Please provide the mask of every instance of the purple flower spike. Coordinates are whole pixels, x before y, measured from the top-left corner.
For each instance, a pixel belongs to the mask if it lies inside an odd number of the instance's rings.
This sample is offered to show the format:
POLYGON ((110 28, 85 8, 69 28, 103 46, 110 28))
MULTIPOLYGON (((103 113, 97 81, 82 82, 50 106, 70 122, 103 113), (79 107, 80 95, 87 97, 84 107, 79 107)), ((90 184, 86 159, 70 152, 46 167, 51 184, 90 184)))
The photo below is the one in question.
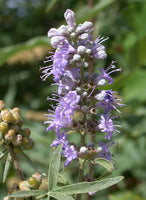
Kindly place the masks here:
POLYGON ((72 10, 68 9, 67 9, 64 15, 65 19, 67 23, 70 27, 74 28, 75 18, 74 12, 72 10))

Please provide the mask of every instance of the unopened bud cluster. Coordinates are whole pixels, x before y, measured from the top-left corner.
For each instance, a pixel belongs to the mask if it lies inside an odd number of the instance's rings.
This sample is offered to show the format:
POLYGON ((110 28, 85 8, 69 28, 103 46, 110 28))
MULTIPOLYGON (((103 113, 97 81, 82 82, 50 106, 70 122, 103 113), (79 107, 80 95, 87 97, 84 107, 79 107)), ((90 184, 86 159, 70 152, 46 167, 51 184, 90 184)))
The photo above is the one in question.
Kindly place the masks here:
MULTIPOLYGON (((42 175, 39 173, 37 172, 33 174, 28 180, 24 181, 20 181, 19 184, 13 184, 12 188, 9 191, 9 195, 15 192, 19 191, 23 191, 36 190, 40 187, 42 180, 42 175)), ((23 197, 21 198, 13 198, 6 196, 8 197, 6 197, 2 200, 24 200, 27 199, 23 197)))
POLYGON ((24 150, 30 149, 33 147, 34 143, 32 139, 30 137, 31 132, 29 128, 22 128, 23 122, 23 121, 21 118, 21 113, 20 109, 16 107, 12 109, 6 108, 5 105, 4 101, 0 100, 0 141, 3 141, 4 145, 7 146, 11 144, 13 145, 14 151, 15 153, 19 153, 23 151, 24 150))

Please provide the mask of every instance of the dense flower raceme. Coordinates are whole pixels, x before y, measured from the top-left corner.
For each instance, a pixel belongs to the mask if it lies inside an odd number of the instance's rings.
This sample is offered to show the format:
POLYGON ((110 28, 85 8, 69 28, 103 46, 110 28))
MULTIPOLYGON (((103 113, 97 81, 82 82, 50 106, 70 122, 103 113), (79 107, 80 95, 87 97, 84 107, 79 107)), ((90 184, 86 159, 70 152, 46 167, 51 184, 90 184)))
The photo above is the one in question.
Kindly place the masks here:
POLYGON ((102 60, 106 58, 105 48, 102 43, 107 40, 99 36, 93 42, 91 32, 93 31, 93 27, 92 23, 87 21, 82 24, 76 25, 74 11, 67 9, 64 16, 68 25, 62 25, 57 29, 53 28, 48 31, 48 36, 50 39, 52 47, 57 50, 49 56, 45 62, 50 63, 48 66, 42 67, 42 79, 45 80, 48 76, 53 75, 55 83, 58 87, 57 95, 54 96, 53 100, 57 102, 56 107, 53 107, 54 110, 49 110, 48 119, 45 123, 49 125, 46 131, 54 130, 56 134, 56 138, 53 142, 51 146, 55 146, 63 143, 62 155, 66 158, 65 167, 74 159, 79 157, 90 160, 99 157, 111 160, 111 155, 108 148, 112 145, 111 138, 114 132, 120 132, 115 128, 120 127, 113 119, 117 118, 117 116, 112 116, 112 111, 115 110, 120 113, 118 107, 122 107, 121 99, 116 97, 117 96, 117 92, 111 90, 101 90, 102 86, 113 83, 113 79, 110 75, 114 72, 121 71, 117 69, 113 60, 106 70, 100 68, 99 73, 94 73, 91 75, 87 72, 84 73, 83 68, 88 68, 89 64, 89 60, 93 62, 98 59, 102 60), (95 144, 87 144, 81 147, 71 143, 73 141, 68 141, 67 136, 71 132, 75 132, 79 134, 103 134, 103 141, 100 141, 95 149, 95 144), (75 114, 79 116, 76 119, 75 114))

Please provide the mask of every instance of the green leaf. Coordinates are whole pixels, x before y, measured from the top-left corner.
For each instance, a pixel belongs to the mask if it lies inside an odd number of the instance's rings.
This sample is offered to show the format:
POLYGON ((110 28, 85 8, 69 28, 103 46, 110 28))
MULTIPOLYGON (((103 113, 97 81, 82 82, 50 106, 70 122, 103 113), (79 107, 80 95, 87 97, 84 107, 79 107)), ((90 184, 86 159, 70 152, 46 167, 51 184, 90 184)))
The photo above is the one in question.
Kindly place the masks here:
POLYGON ((51 0, 45 10, 45 13, 49 13, 51 9, 52 11, 53 8, 53 6, 54 8, 58 0, 51 0))
POLYGON ((19 44, 12 46, 5 47, 0 49, 0 66, 4 64, 8 59, 17 54, 25 50, 32 49, 38 46, 48 46, 50 45, 50 41, 47 37, 41 36, 31 39, 28 41, 24 43, 19 44))
POLYGON ((50 196, 53 197, 58 200, 74 200, 74 198, 65 194, 53 192, 52 193, 51 191, 50 196))
POLYGON ((126 86, 123 91, 123 95, 124 97, 122 98, 126 101, 133 101, 131 100, 135 101, 135 100, 139 102, 141 102, 145 101, 146 97, 146 92, 144 92, 146 88, 146 83, 145 79, 146 75, 146 70, 137 70, 131 74, 125 81, 125 86, 126 86))
POLYGON ((5 165, 3 177, 3 183, 4 183, 7 177, 9 171, 12 158, 9 152, 7 158, 5 165))
POLYGON ((62 193, 69 194, 77 194, 84 193, 93 192, 97 191, 102 190, 115 184, 121 181, 124 177, 120 176, 117 177, 104 179, 105 180, 101 180, 93 182, 85 182, 74 184, 67 186, 62 187, 52 190, 52 192, 62 193))
POLYGON ((7 154, 8 151, 6 150, 8 149, 2 148, 0 150, 0 159, 7 154))
POLYGON ((21 153, 24 158, 29 165, 36 171, 38 171, 38 170, 36 166, 28 156, 23 152, 21 153))
POLYGON ((106 170, 107 168, 107 171, 112 172, 110 171, 114 170, 114 168, 112 162, 109 161, 103 158, 97 158, 95 159, 94 159, 93 163, 96 164, 103 166, 106 170))
POLYGON ((49 168, 48 175, 48 189, 49 191, 53 189, 52 188, 56 186, 57 184, 59 170, 61 155, 62 145, 63 144, 59 145, 54 153, 54 155, 52 157, 49 168))
POLYGON ((68 184, 68 180, 61 174, 59 172, 58 177, 58 182, 63 183, 61 184, 67 185, 68 184))
POLYGON ((77 23, 81 23, 92 18, 92 17, 97 16, 98 13, 103 10, 115 1, 116 0, 101 0, 100 2, 95 5, 94 6, 92 9, 88 9, 90 8, 87 6, 82 9, 83 10, 79 9, 81 10, 76 14, 77 22, 77 23))
POLYGON ((11 197, 26 197, 37 196, 45 194, 44 195, 46 194, 47 196, 46 191, 38 190, 32 190, 30 191, 22 191, 14 192, 14 193, 7 196, 11 197))

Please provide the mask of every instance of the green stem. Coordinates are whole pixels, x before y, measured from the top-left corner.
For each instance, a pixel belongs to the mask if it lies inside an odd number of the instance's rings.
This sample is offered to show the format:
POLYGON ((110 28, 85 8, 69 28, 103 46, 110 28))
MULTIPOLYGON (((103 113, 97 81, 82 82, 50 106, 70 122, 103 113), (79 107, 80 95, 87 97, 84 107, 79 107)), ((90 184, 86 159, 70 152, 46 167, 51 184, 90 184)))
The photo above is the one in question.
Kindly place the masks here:
POLYGON ((10 146, 9 144, 9 151, 11 155, 13 163, 14 163, 14 166, 21 180, 25 180, 24 176, 21 170, 21 168, 18 161, 15 153, 13 147, 12 143, 10 146))

